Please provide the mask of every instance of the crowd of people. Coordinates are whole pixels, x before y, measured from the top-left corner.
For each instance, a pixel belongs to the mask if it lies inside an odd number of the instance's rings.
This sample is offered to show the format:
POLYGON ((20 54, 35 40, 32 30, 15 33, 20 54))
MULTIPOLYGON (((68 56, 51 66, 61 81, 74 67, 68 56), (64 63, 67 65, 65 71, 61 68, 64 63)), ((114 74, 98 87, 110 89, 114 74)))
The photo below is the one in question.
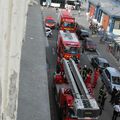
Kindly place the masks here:
MULTIPOLYGON (((99 68, 95 68, 93 71, 92 69, 87 67, 87 65, 84 65, 84 66, 81 70, 80 72, 87 88, 88 88, 89 92, 92 92, 92 96, 94 94, 93 91, 97 84, 97 82, 100 76, 100 70, 99 68)), ((109 102, 112 104, 113 108, 113 115, 112 120, 116 120, 119 115, 120 117, 120 90, 118 90, 115 88, 113 88, 113 90, 111 94, 111 98, 109 102)), ((100 114, 101 116, 102 112, 104 109, 105 102, 108 97, 108 93, 104 84, 103 83, 99 90, 98 99, 98 101, 97 99, 99 106, 100 110, 100 114)))

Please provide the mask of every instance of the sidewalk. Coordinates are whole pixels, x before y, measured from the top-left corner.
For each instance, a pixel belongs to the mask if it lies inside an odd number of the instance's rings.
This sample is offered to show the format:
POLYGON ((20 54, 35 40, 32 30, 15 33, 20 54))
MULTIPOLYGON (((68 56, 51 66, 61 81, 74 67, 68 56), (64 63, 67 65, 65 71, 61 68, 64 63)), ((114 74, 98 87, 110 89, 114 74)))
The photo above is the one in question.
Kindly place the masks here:
MULTIPOLYGON (((19 90, 18 112, 17 120, 51 120, 50 109, 49 97, 48 88, 47 68, 46 59, 46 43, 45 39, 46 39, 43 28, 43 21, 39 4, 37 5, 34 4, 33 6, 29 6, 29 8, 27 16, 27 24, 25 40, 22 49, 21 64, 19 90)), ((39 3, 39 0, 36 1, 39 3)))

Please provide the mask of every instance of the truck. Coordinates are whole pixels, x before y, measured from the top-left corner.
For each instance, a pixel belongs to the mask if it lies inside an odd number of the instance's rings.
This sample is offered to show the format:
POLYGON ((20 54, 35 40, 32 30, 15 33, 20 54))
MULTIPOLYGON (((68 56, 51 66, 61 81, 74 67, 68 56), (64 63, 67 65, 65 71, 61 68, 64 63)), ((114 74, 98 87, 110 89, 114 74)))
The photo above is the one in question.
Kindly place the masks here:
POLYGON ((58 25, 60 30, 68 30, 72 32, 75 32, 76 30, 76 24, 75 19, 68 10, 61 10, 58 15, 58 25))
POLYGON ((68 9, 72 9, 79 10, 81 6, 81 4, 80 0, 66 0, 65 4, 65 8, 68 9))
POLYGON ((96 101, 94 97, 92 96, 91 95, 87 89, 81 76, 79 72, 75 62, 71 59, 67 60, 64 58, 62 60, 64 71, 63 73, 58 73, 54 75, 53 84, 53 88, 55 96, 55 98, 59 111, 60 117, 61 115, 61 120, 97 120, 99 117, 100 110, 96 101))
POLYGON ((64 58, 63 57, 67 59, 68 59, 74 56, 75 57, 78 59, 80 58, 80 43, 75 33, 71 33, 70 31, 66 31, 60 30, 58 34, 57 47, 57 53, 60 58, 64 58))

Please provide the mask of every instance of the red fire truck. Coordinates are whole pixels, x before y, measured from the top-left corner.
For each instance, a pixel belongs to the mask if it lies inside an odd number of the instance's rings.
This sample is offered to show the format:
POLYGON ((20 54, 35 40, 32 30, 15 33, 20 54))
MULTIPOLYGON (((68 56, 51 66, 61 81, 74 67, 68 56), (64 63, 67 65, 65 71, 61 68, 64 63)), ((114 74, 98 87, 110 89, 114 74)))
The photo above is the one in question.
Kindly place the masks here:
POLYGON ((71 13, 66 10, 61 10, 58 16, 58 23, 61 31, 62 30, 68 30, 72 32, 75 32, 76 30, 75 18, 71 16, 73 15, 69 14, 71 13))
POLYGON ((77 67, 75 62, 71 59, 67 60, 64 58, 63 57, 62 61, 64 69, 64 73, 55 74, 54 77, 54 87, 55 99, 57 103, 57 107, 58 106, 61 118, 61 120, 96 120, 99 118, 99 114, 100 110, 96 101, 91 95, 88 91, 80 74, 77 67))
POLYGON ((57 48, 57 52, 59 57, 61 58, 65 57, 64 58, 68 59, 72 57, 76 57, 78 60, 80 57, 80 43, 75 33, 70 33, 72 32, 60 30, 58 35, 57 48))

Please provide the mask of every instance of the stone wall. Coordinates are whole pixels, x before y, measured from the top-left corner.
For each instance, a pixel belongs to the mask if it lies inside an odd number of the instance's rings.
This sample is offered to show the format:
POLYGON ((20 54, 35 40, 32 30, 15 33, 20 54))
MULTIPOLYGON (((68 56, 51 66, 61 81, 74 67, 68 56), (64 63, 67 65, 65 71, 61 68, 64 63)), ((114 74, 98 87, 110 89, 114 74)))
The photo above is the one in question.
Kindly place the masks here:
POLYGON ((0 120, 15 120, 17 115, 18 98, 19 84, 19 77, 20 63, 21 55, 22 41, 24 40, 26 23, 27 12, 28 8, 28 4, 30 0, 0 0, 0 120))

